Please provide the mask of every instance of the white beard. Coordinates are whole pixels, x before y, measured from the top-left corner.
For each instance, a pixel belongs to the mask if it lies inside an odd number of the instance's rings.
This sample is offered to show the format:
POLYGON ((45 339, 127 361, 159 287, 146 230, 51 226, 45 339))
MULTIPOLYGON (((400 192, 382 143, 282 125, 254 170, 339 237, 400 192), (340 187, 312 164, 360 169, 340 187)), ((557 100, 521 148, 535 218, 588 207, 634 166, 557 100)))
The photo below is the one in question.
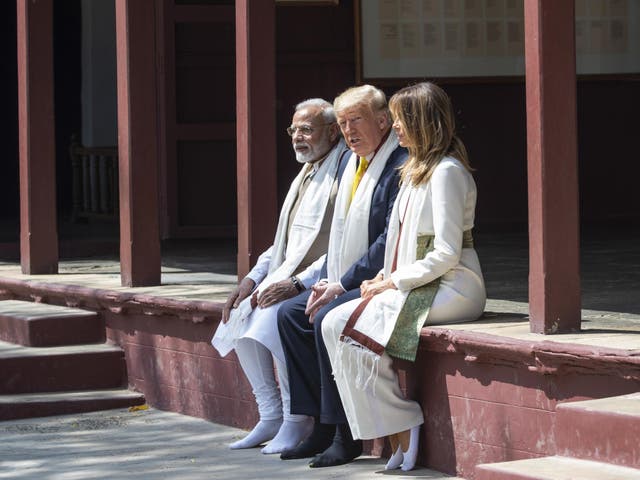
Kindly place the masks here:
POLYGON ((331 149, 331 141, 327 138, 316 144, 315 147, 305 142, 302 142, 297 145, 304 145, 308 147, 308 150, 304 152, 294 151, 297 162, 302 164, 307 163, 314 162, 324 157, 331 149), (318 155, 318 152, 325 152, 321 155, 318 155))
POLYGON ((296 150, 295 154, 297 162, 301 163, 302 164, 310 162, 315 159, 314 158, 314 153, 313 151, 309 151, 305 153, 303 152, 297 152, 296 150))

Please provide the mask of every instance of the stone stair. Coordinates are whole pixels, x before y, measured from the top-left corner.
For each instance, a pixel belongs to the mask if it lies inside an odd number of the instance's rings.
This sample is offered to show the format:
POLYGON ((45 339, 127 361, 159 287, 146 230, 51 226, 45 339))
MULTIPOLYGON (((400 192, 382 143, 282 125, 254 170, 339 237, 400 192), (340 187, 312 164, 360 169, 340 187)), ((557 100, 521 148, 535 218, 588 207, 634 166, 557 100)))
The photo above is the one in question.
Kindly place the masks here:
POLYGON ((559 404, 556 409, 556 456, 480 465, 476 467, 475 480, 627 480, 640 480, 640 392, 616 397, 559 404))
POLYGON ((144 396, 128 390, 124 353, 119 347, 105 343, 105 327, 102 318, 96 313, 73 308, 13 300, 0 301, 0 420, 85 412, 144 404, 144 396))
POLYGON ((40 347, 61 346, 105 342, 105 326, 100 316, 94 312, 39 303, 11 300, 0 301, 0 340, 25 346, 40 347))
POLYGON ((557 456, 539 458, 480 465, 477 466, 475 480, 640 480, 640 470, 603 463, 557 456))
POLYGON ((578 402, 564 403, 557 406, 557 419, 556 434, 558 455, 608 463, 640 469, 640 393, 578 402))

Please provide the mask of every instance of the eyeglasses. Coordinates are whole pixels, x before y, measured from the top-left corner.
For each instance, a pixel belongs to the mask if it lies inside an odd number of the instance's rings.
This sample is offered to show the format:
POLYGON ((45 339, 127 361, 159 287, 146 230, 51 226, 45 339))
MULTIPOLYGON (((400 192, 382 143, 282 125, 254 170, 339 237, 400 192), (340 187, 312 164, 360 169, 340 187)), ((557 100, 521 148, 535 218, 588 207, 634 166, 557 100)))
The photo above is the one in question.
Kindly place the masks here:
MULTIPOLYGON (((295 126, 291 126, 287 127, 286 132, 291 137, 295 136, 298 130, 303 136, 309 136, 316 130, 312 127, 307 125, 295 126)), ((333 124, 333 122, 329 123, 326 123, 318 126, 324 126, 333 124)))

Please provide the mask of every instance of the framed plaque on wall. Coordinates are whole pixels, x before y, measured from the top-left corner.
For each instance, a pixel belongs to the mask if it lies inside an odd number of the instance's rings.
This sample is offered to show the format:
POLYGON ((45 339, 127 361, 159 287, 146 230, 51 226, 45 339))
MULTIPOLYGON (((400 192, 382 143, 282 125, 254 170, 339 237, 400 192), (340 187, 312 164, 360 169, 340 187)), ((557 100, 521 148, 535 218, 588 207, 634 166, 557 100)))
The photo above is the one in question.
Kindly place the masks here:
MULTIPOLYGON (((393 79, 522 77, 524 73, 524 0, 356 0, 357 60, 358 74, 361 81, 393 79)), ((615 74, 640 74, 640 2, 632 0, 576 0, 576 41, 577 73, 584 75, 615 74)))

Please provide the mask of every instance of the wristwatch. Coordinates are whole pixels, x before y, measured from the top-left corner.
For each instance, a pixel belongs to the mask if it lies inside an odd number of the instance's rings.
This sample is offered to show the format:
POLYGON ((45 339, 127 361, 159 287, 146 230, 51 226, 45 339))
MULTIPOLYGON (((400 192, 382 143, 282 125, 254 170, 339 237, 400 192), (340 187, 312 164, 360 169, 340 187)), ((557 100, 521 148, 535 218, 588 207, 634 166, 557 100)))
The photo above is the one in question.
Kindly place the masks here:
POLYGON ((296 289, 299 293, 303 292, 305 289, 305 288, 299 279, 295 276, 291 276, 290 279, 292 283, 296 289))

